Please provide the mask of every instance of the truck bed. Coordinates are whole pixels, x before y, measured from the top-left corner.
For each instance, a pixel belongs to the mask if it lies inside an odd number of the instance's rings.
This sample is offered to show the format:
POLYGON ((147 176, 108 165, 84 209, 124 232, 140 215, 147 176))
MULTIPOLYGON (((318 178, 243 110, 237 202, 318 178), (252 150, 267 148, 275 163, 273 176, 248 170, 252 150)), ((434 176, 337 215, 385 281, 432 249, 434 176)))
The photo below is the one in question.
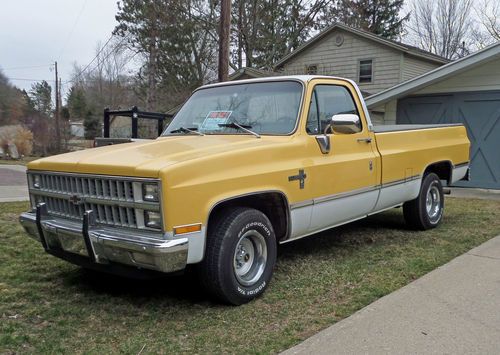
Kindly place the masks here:
POLYGON ((448 127, 461 126, 461 123, 455 123, 451 124, 407 124, 385 125, 380 125, 372 127, 375 133, 382 133, 391 132, 404 131, 417 130, 437 128, 443 128, 448 127))

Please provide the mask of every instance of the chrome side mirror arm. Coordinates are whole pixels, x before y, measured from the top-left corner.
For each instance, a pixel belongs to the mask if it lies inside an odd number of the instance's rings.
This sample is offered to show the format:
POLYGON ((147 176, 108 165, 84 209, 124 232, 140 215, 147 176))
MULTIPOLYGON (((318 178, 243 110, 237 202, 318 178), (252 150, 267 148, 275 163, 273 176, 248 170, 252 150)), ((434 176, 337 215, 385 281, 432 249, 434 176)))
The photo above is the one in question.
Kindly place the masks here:
POLYGON ((323 154, 327 154, 330 152, 331 148, 330 141, 330 137, 326 134, 322 134, 324 135, 319 135, 315 137, 320 149, 323 154))

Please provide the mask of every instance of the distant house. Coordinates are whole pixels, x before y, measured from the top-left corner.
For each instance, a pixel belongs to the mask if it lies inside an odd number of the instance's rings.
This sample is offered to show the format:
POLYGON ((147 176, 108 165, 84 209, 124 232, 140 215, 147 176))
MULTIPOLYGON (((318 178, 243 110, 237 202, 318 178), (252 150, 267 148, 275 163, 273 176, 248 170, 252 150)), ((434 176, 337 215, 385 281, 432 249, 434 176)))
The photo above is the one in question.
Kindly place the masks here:
POLYGON ((434 69, 449 62, 447 59, 405 44, 387 39, 366 31, 349 27, 341 24, 335 24, 327 28, 276 63, 274 70, 285 75, 294 74, 316 74, 338 76, 348 78, 355 81, 360 87, 365 96, 372 95, 376 93, 434 69))
POLYGON ((84 130, 83 121, 70 121, 70 131, 71 135, 75 137, 82 138, 84 137, 84 130))

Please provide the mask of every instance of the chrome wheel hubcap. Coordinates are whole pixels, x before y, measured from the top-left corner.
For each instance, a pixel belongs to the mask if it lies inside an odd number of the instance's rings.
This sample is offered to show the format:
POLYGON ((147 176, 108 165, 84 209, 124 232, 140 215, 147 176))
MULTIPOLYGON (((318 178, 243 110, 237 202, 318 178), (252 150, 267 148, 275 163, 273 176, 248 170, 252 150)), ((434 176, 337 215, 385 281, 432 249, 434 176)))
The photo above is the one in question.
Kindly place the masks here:
POLYGON ((437 184, 438 183, 434 183, 430 185, 426 195, 426 209, 428 216, 432 219, 436 218, 439 214, 441 209, 441 198, 437 184))
POLYGON ((236 277, 239 283, 245 286, 251 285, 258 281, 264 272, 267 260, 267 246, 264 237, 258 232, 254 230, 249 230, 242 235, 237 244, 234 254, 233 268, 236 277))

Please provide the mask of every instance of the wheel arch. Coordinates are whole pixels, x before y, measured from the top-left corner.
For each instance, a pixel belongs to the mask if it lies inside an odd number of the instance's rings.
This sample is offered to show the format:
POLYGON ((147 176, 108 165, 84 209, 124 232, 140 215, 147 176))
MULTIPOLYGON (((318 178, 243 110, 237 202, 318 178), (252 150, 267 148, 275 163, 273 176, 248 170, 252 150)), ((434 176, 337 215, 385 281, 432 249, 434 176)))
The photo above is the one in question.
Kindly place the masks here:
POLYGON ((214 224, 215 219, 219 216, 220 212, 226 208, 235 207, 245 207, 257 209, 263 213, 269 218, 274 230, 278 241, 288 238, 291 230, 291 223, 289 203, 285 193, 279 190, 270 190, 266 191, 255 192, 234 196, 218 201, 210 208, 207 219, 207 237, 210 229, 214 224))
POLYGON ((441 160, 443 161, 434 162, 426 166, 422 175, 422 179, 426 174, 431 173, 435 173, 441 180, 445 180, 449 185, 452 182, 453 164, 450 160, 441 160))

